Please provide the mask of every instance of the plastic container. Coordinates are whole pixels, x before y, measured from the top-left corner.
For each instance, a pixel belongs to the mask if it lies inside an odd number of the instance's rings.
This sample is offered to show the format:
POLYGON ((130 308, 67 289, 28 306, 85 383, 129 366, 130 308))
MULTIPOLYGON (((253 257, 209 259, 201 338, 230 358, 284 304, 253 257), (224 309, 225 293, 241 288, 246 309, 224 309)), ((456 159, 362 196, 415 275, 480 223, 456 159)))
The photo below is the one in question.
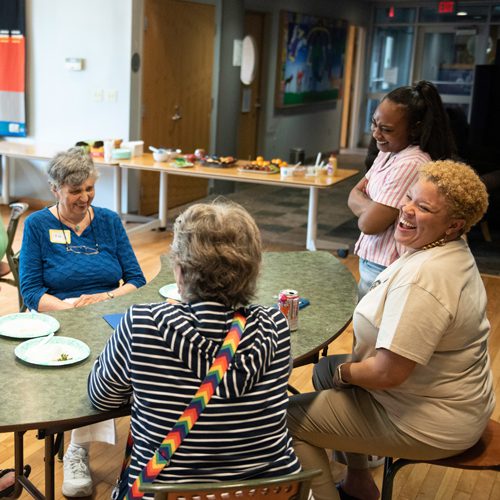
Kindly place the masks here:
POLYGON ((104 161, 109 163, 112 159, 112 153, 114 149, 114 140, 105 140, 104 143, 104 161))
POLYGON ((134 141, 122 142, 121 147, 130 150, 133 157, 140 156, 142 156, 144 152, 144 141, 140 140, 141 141, 134 141))
POLYGON ((132 155, 131 154, 131 150, 122 148, 118 148, 113 150, 112 155, 112 159, 130 159, 132 155))

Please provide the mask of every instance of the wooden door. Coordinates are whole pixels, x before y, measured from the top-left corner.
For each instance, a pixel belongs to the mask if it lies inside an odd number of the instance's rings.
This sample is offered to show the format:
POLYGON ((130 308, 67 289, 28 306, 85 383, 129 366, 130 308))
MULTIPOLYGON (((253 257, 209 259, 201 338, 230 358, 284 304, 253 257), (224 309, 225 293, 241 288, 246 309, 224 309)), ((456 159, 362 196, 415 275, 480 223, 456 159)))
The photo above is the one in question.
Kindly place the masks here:
MULTIPOLYGON (((215 23, 215 9, 213 5, 201 4, 177 0, 145 0, 145 25, 143 59, 143 102, 142 135, 146 150, 149 146, 179 148, 186 153, 191 153, 197 148, 205 148, 208 152, 210 135, 211 94, 215 23)), ((203 179, 190 179, 185 177, 169 176, 168 191, 168 206, 173 207, 207 195, 207 181, 203 179)), ((142 172, 141 180, 140 214, 150 214, 158 211, 158 173, 142 172)))
POLYGON ((238 137, 238 145, 237 154, 239 158, 247 159, 250 158, 254 159, 258 153, 257 149, 258 145, 258 131, 261 103, 262 52, 264 28, 264 14, 256 12, 245 12, 245 21, 244 34, 253 36, 257 47, 257 63, 255 73, 255 78, 250 86, 241 84, 241 92, 240 103, 242 110, 240 113, 238 137))

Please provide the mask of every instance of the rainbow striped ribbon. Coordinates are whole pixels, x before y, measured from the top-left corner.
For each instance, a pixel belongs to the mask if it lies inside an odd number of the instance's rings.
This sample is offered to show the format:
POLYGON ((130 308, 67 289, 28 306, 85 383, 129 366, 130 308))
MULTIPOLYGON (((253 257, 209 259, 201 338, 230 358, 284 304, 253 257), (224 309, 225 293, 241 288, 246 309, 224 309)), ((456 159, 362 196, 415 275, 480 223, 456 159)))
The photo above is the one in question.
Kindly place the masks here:
POLYGON ((163 468, 169 464, 171 458, 190 431, 207 405, 225 374, 238 347, 247 320, 240 312, 235 312, 231 327, 211 366, 200 387, 188 406, 163 441, 151 459, 138 476, 125 496, 125 500, 133 500, 142 498, 145 494, 140 491, 140 486, 147 482, 153 482, 163 468))

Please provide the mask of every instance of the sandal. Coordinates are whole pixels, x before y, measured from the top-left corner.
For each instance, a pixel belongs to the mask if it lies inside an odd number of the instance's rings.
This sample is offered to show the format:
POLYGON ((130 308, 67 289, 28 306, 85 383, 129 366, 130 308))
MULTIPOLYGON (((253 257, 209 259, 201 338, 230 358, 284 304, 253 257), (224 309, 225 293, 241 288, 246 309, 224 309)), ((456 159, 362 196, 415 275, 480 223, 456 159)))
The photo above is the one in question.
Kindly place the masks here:
MULTIPOLYGON (((12 485, 0 491, 0 498, 7 497, 11 496, 13 494, 17 481, 17 479, 12 485)), ((29 477, 30 471, 31 473, 31 469, 30 465, 25 465, 23 470, 23 474, 26 478, 29 477)), ((0 471, 0 477, 2 477, 7 474, 11 472, 15 472, 15 469, 10 468, 12 469, 4 469, 0 471)))

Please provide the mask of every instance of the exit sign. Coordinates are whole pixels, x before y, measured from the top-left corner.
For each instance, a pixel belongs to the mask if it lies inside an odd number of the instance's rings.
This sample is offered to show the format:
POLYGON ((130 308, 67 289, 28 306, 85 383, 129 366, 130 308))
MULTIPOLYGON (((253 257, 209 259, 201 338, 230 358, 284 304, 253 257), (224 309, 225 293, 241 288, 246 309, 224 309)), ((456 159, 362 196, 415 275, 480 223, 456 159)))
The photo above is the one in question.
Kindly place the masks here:
POLYGON ((440 1, 438 4, 438 13, 443 14, 450 14, 454 13, 455 7, 455 2, 453 1, 440 1))

